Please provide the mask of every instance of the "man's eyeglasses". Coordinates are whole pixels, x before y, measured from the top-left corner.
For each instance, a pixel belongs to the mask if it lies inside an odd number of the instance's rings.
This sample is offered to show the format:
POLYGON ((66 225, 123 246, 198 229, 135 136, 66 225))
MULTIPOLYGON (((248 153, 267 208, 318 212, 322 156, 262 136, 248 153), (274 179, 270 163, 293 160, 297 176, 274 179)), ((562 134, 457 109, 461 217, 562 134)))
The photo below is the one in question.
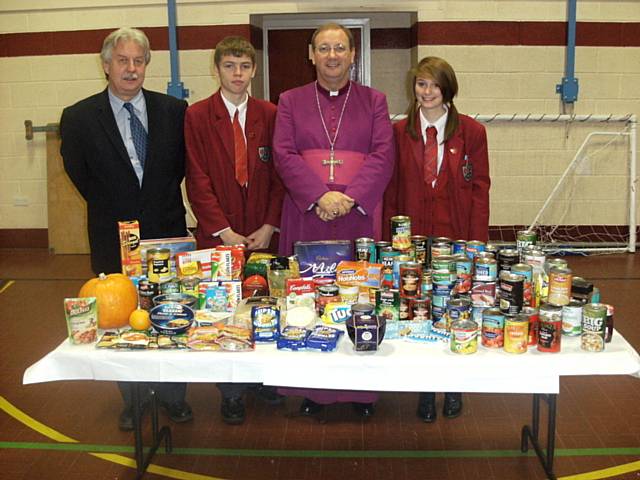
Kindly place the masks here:
POLYGON ((322 44, 315 48, 315 51, 322 55, 327 55, 333 50, 336 55, 342 55, 346 53, 348 49, 345 45, 339 44, 332 46, 326 44, 322 44))

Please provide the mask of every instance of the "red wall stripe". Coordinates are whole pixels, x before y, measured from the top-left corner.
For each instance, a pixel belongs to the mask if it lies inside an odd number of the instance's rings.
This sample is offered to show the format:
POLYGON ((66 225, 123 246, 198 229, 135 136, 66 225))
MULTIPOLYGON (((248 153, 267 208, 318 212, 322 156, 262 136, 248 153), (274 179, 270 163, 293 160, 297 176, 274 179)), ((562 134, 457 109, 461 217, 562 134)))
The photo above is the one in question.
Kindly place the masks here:
MULTIPOLYGON (((489 21, 456 21, 450 22, 432 21, 420 22, 409 28, 371 29, 371 44, 373 49, 404 49, 419 45, 507 45, 562 46, 566 45, 566 22, 511 22, 489 21)), ((12 57, 32 55, 49 55, 95 53, 99 52, 104 38, 112 29, 0 34, 0 57, 12 57)), ((576 40, 577 46, 597 46, 632 47, 640 46, 640 22, 629 23, 597 22, 577 22, 576 40)), ((262 37, 260 28, 246 24, 231 25, 189 26, 178 28, 178 44, 181 50, 212 49, 226 35, 240 35, 250 39, 258 49, 262 49, 262 37)), ((168 40, 167 27, 142 27, 149 37, 153 50, 168 50, 168 40)))

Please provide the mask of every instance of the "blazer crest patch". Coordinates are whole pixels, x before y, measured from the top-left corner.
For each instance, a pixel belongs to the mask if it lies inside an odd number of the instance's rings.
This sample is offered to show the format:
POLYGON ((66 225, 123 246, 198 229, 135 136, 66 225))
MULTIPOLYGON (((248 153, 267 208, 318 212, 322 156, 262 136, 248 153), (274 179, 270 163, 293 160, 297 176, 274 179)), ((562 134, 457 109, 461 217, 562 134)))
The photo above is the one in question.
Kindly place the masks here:
POLYGON ((258 147, 258 154, 261 161, 266 163, 270 161, 271 159, 271 148, 268 146, 260 146, 262 147, 258 147))
POLYGON ((464 158, 464 163, 462 167, 462 171, 464 180, 468 182, 472 180, 473 174, 473 167, 469 160, 468 156, 466 154, 464 158))

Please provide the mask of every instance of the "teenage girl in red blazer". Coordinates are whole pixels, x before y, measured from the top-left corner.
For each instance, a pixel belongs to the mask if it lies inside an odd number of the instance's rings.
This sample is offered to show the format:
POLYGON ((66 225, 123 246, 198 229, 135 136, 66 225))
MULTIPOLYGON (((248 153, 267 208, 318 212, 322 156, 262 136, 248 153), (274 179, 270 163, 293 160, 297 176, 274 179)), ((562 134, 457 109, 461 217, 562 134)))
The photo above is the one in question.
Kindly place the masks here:
MULTIPOLYGON (((424 57, 412 71, 414 93, 415 97, 408 109, 407 118, 395 124, 394 129, 397 151, 394 175, 385 193, 384 214, 386 226, 393 215, 407 215, 411 217, 412 233, 433 237, 444 236, 452 239, 479 240, 486 242, 488 238, 489 204, 489 193, 490 183, 486 132, 482 125, 468 116, 459 114, 453 102, 459 88, 453 68, 443 59, 436 57, 424 57), (430 173, 429 161, 433 162, 435 170, 430 173), (436 146, 437 144, 437 167, 435 163, 436 146)), ((435 392, 420 393, 417 415, 426 422, 432 422, 436 419, 435 392)), ((460 393, 446 393, 443 412, 444 416, 451 418, 459 415, 462 408, 462 398, 460 393)))

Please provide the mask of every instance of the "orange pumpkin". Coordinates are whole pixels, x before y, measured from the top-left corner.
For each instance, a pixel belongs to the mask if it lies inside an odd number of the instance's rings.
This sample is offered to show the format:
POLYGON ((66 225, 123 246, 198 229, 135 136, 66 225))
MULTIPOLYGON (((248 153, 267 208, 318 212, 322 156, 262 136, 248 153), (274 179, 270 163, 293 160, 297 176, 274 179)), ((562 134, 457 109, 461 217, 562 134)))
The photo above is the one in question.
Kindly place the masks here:
POLYGON ((126 275, 117 273, 107 275, 100 273, 98 277, 89 280, 81 287, 78 297, 96 297, 98 310, 98 327, 102 329, 120 328, 128 325, 130 314, 137 308, 138 300, 136 287, 126 275))

